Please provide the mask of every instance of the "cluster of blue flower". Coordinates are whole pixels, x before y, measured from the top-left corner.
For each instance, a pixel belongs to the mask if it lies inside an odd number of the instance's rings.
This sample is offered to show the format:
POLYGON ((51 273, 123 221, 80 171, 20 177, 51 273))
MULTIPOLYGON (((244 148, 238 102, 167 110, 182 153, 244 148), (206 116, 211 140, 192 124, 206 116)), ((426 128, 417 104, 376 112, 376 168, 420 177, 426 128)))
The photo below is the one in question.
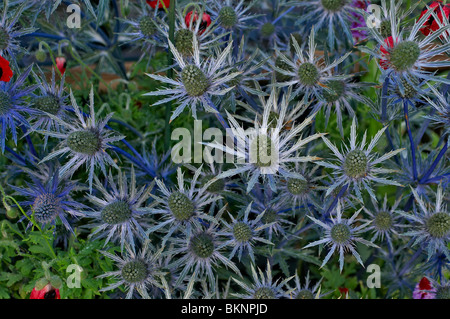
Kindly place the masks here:
POLYGON ((450 7, 437 0, 421 8, 393 0, 370 3, 364 0, 280 0, 132 1, 100 0, 97 5, 85 1, 3 1, 0 25, 0 146, 7 165, 1 168, 3 189, 18 197, 31 223, 47 226, 64 225, 68 236, 89 236, 90 240, 104 240, 104 256, 114 261, 116 269, 99 277, 112 277, 112 283, 101 291, 125 289, 127 298, 320 298, 331 295, 336 287, 326 286, 319 269, 337 264, 341 273, 348 263, 379 264, 387 274, 378 297, 411 296, 418 280, 426 276, 431 284, 415 293, 413 297, 449 298, 450 215, 447 209, 450 168, 447 149, 450 130, 449 78, 445 73, 450 67, 450 7), (165 132, 155 140, 150 151, 138 152, 137 145, 149 138, 111 113, 101 119, 95 91, 103 71, 113 72, 126 84, 139 75, 156 86, 139 94, 153 100, 152 108, 166 107, 165 132), (210 160, 199 166, 172 163, 170 156, 170 124, 188 113, 230 132, 237 146, 217 141, 205 143, 210 151, 237 157, 235 163, 220 164, 210 160), (86 114, 68 80, 71 66, 80 65, 96 76, 88 96, 86 114), (79 29, 67 27, 65 7, 75 5, 81 21, 79 29), (154 58, 162 52, 169 60, 161 71, 151 65, 154 58), (367 127, 373 122, 379 129, 372 138, 358 132, 358 126, 367 127), (139 71, 126 69, 126 55, 131 57, 139 71), (107 251, 109 244, 120 244, 120 256, 107 251), (138 141, 123 135, 128 131, 137 132, 138 141), (336 137, 344 139, 349 132, 348 143, 332 143, 336 137), (13 178, 27 174, 21 186, 13 178), (310 272, 314 273, 316 283, 310 286, 310 272), (157 151, 165 140, 165 154, 157 151))

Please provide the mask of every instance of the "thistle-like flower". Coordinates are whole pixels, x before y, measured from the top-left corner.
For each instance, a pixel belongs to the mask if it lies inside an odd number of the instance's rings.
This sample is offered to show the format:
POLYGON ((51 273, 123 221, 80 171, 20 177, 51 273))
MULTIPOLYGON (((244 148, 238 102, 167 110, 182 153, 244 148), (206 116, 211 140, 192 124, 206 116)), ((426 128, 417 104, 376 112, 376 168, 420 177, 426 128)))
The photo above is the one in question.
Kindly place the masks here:
MULTIPOLYGON (((29 175, 32 183, 26 182, 27 188, 10 186, 21 195, 25 196, 27 200, 19 203, 23 207, 29 207, 26 213, 29 217, 34 219, 38 223, 44 226, 49 225, 56 225, 56 221, 59 219, 68 231, 74 234, 72 227, 67 219, 69 216, 79 218, 85 215, 80 211, 87 208, 86 206, 73 200, 71 194, 76 186, 75 182, 60 179, 58 169, 53 168, 48 173, 45 179, 37 172, 29 171, 29 175)), ((33 226, 30 220, 28 227, 33 226)), ((20 220, 24 220, 24 217, 20 220)))
POLYGON ((143 299, 151 299, 147 291, 149 287, 154 287, 163 288, 158 279, 164 274, 157 268, 159 258, 161 257, 162 249, 159 250, 153 254, 149 241, 145 241, 143 246, 137 255, 127 244, 125 254, 121 257, 117 256, 105 251, 99 251, 104 255, 117 263, 118 270, 106 273, 97 277, 98 278, 104 278, 109 277, 118 278, 117 282, 100 290, 102 292, 116 289, 121 286, 124 285, 127 292, 126 299, 132 299, 135 289, 143 299))
MULTIPOLYGON (((32 108, 38 112, 30 114, 31 130, 37 130, 42 129, 48 131, 52 131, 60 132, 61 128, 58 122, 47 116, 46 114, 49 113, 59 118, 64 119, 68 119, 68 111, 72 110, 72 107, 66 103, 68 95, 64 95, 64 84, 65 76, 64 74, 58 87, 55 80, 55 70, 52 68, 52 73, 51 84, 46 81, 44 73, 39 68, 39 77, 37 74, 33 74, 38 84, 39 94, 32 99, 32 108)), ((44 148, 46 147, 48 139, 48 134, 44 139, 44 148)))
POLYGON ((27 2, 22 2, 19 7, 17 7, 13 13, 8 12, 9 6, 9 0, 3 0, 3 12, 1 16, 0 25, 0 55, 3 57, 8 56, 11 62, 17 67, 17 62, 15 58, 16 54, 23 51, 25 50, 19 46, 19 38, 27 34, 34 32, 37 28, 23 28, 17 27, 18 20, 25 8, 27 2))
POLYGON ((395 172, 394 170, 376 167, 379 164, 404 150, 405 149, 399 149, 391 151, 377 158, 372 152, 375 146, 384 132, 387 128, 387 126, 378 131, 370 143, 366 146, 366 132, 359 146, 356 140, 357 136, 356 131, 356 120, 354 117, 351 128, 350 143, 350 148, 345 144, 345 151, 341 153, 336 146, 331 143, 326 137, 322 137, 324 141, 337 158, 337 163, 333 164, 321 161, 315 163, 334 170, 334 174, 336 178, 335 182, 327 189, 326 196, 332 193, 337 187, 346 185, 354 190, 358 199, 362 202, 361 188, 367 190, 371 197, 376 200, 376 197, 370 185, 371 182, 375 182, 388 185, 403 186, 394 181, 383 178, 377 176, 377 174, 382 174, 395 172))
POLYGON ((31 85, 25 88, 24 83, 28 76, 33 66, 29 66, 15 81, 5 82, 0 82, 0 129, 1 127, 0 143, 2 154, 4 153, 6 141, 7 139, 6 134, 9 128, 12 134, 14 143, 17 144, 17 131, 16 129, 18 124, 28 127, 29 125, 22 113, 26 112, 31 113, 34 111, 29 108, 29 102, 25 99, 37 86, 31 85))
POLYGON ((374 234, 371 240, 373 242, 379 238, 383 241, 386 237, 386 241, 392 248, 392 235, 399 236, 398 232, 400 228, 404 227, 404 225, 399 223, 400 215, 396 211, 400 203, 403 198, 400 196, 391 207, 388 207, 387 198, 387 194, 385 194, 384 200, 382 206, 379 206, 376 201, 372 200, 373 207, 373 211, 368 209, 364 206, 364 210, 370 217, 369 221, 372 222, 366 230, 372 230, 373 234, 374 234))
POLYGON ((351 0, 308 0, 306 1, 294 1, 289 3, 305 10, 297 22, 299 25, 313 22, 312 23, 317 30, 325 30, 328 34, 328 43, 331 49, 334 43, 344 37, 344 38, 348 43, 353 44, 353 36, 351 30, 351 23, 354 19, 351 15, 356 12, 351 0))
POLYGON ((327 294, 321 294, 320 291, 320 285, 322 281, 322 277, 315 285, 310 287, 310 285, 309 270, 306 276, 304 285, 302 286, 300 282, 300 279, 297 273, 296 273, 295 277, 295 281, 296 285, 295 290, 292 291, 291 295, 293 299, 319 299, 327 294))
POLYGON ((442 185, 440 185, 437 190, 435 206, 426 204, 412 187, 411 189, 419 208, 415 208, 412 214, 401 211, 397 212, 413 222, 414 230, 406 232, 402 235, 413 237, 414 241, 413 245, 420 245, 426 250, 428 257, 428 261, 435 253, 444 253, 449 260, 450 258, 450 253, 447 245, 450 243, 450 215, 446 207, 443 203, 443 192, 442 185))
POLYGON ((192 61, 185 61, 179 52, 169 40, 169 46, 181 70, 178 74, 176 81, 167 77, 154 74, 146 74, 150 77, 156 80, 172 85, 173 89, 164 89, 144 94, 152 96, 171 95, 153 104, 154 105, 160 105, 175 100, 179 101, 179 105, 173 113, 170 120, 174 120, 188 105, 191 109, 193 117, 197 120, 197 105, 202 105, 205 111, 215 113, 219 112, 211 102, 211 96, 223 96, 234 87, 225 87, 225 84, 238 76, 240 72, 231 73, 233 68, 226 66, 227 57, 230 53, 232 46, 232 40, 229 44, 216 58, 211 58, 201 61, 197 38, 193 37, 193 56, 192 61))
POLYGON ((211 4, 208 9, 211 13, 214 18, 218 20, 220 26, 224 29, 228 30, 233 29, 238 30, 242 30, 250 28, 249 20, 253 19, 258 16, 251 13, 250 10, 259 0, 253 0, 248 4, 243 0, 224 0, 226 1, 213 0, 211 4))
POLYGON ((215 222, 214 218, 204 213, 204 207, 218 200, 220 196, 210 194, 206 192, 207 184, 200 189, 196 188, 197 181, 201 173, 201 165, 195 173, 189 188, 186 190, 183 174, 180 167, 177 170, 177 177, 178 185, 175 189, 169 190, 160 179, 155 179, 157 185, 163 196, 151 195, 158 204, 154 207, 150 209, 150 213, 154 215, 163 215, 158 219, 158 223, 147 230, 149 234, 163 228, 166 233, 163 240, 164 243, 177 231, 187 228, 189 234, 193 228, 197 228, 201 226, 200 219, 215 222))
POLYGON ((299 156, 297 152, 310 142, 324 135, 320 133, 311 135, 304 139, 299 136, 303 129, 311 123, 314 115, 310 116, 297 126, 293 125, 289 131, 284 130, 285 122, 284 122, 286 111, 288 104, 286 100, 290 98, 284 94, 279 116, 274 118, 270 116, 273 103, 277 103, 276 98, 275 90, 273 90, 264 107, 264 111, 262 123, 255 119, 253 128, 245 130, 243 128, 230 113, 227 112, 232 134, 236 141, 234 148, 216 143, 206 143, 207 146, 218 149, 233 156, 237 156, 236 168, 228 170, 217 176, 217 179, 228 177, 248 172, 249 178, 247 192, 250 192, 260 177, 267 179, 272 190, 276 191, 276 185, 275 178, 279 173, 285 177, 303 178, 302 176, 289 171, 288 164, 299 162, 307 162, 320 159, 313 156, 299 156))
POLYGON ((425 97, 428 103, 437 111, 437 115, 430 115, 424 117, 429 118, 436 124, 443 126, 446 134, 450 136, 450 94, 445 95, 440 93, 435 87, 431 87, 433 94, 436 97, 435 101, 428 97, 425 97))
POLYGON ((215 283, 214 279, 213 266, 217 266, 219 261, 228 268, 232 270, 237 274, 242 277, 241 273, 235 264, 228 258, 223 255, 221 251, 225 247, 216 230, 218 217, 224 212, 223 208, 216 217, 216 221, 211 221, 208 227, 201 225, 192 230, 186 229, 181 237, 170 239, 176 245, 170 252, 174 254, 179 254, 183 255, 170 266, 176 269, 183 265, 183 269, 179 275, 178 284, 190 274, 190 281, 195 281, 206 275, 209 283, 215 283))
POLYGON ((96 165, 100 167, 103 174, 107 176, 105 164, 108 164, 115 168, 119 168, 106 150, 112 147, 110 143, 122 140, 125 136, 117 135, 111 130, 104 128, 113 114, 109 114, 104 120, 97 122, 94 107, 94 91, 91 87, 90 96, 90 115, 86 121, 82 111, 78 105, 71 90, 70 96, 73 109, 77 117, 78 122, 68 122, 49 113, 47 115, 64 128, 64 132, 60 132, 36 130, 42 134, 58 138, 63 140, 60 144, 59 148, 48 155, 41 161, 43 162, 64 154, 68 153, 71 158, 60 170, 60 176, 71 176, 81 165, 86 164, 89 174, 88 178, 90 191, 92 191, 92 184, 96 165))
POLYGON ((334 107, 337 119, 337 124, 342 137, 344 134, 342 123, 342 113, 345 109, 351 118, 355 117, 355 113, 351 104, 352 100, 365 104, 369 104, 367 98, 358 92, 364 87, 371 85, 357 82, 350 82, 350 78, 347 79, 333 80, 326 83, 320 93, 321 97, 313 107, 312 112, 315 113, 322 109, 324 110, 325 116, 325 125, 327 127, 332 108, 334 107))
POLYGON ((245 294, 231 294, 237 298, 246 299, 278 299, 287 298, 293 289, 286 290, 286 284, 295 276, 288 277, 281 281, 279 280, 273 281, 271 266, 268 259, 267 261, 266 271, 265 275, 258 267, 258 273, 255 269, 254 265, 252 263, 251 267, 253 282, 251 285, 239 280, 232 278, 237 284, 245 290, 245 294))
POLYGON ((259 214, 254 220, 249 220, 249 214, 251 210, 252 203, 250 203, 245 210, 243 219, 236 219, 230 213, 229 215, 231 220, 230 224, 224 220, 221 221, 225 226, 220 233, 220 235, 230 238, 224 243, 224 246, 229 246, 233 247, 229 257, 230 261, 237 253, 240 261, 243 253, 248 253, 253 263, 255 263, 255 257, 253 247, 255 241, 270 245, 272 245, 271 242, 261 237, 259 233, 264 229, 270 226, 270 224, 262 224, 260 221, 264 214, 259 214))
POLYGON ((342 271, 344 264, 344 255, 345 251, 350 251, 355 257, 360 264, 364 267, 364 265, 359 254, 355 248, 356 242, 359 242, 367 246, 371 246, 376 248, 380 248, 371 242, 359 237, 360 234, 367 231, 367 226, 371 221, 365 223, 359 226, 354 227, 354 223, 356 222, 356 218, 363 208, 362 208, 355 212, 351 218, 347 219, 342 217, 341 205, 338 203, 336 211, 336 216, 331 215, 331 220, 328 222, 323 222, 308 215, 311 220, 324 229, 324 234, 322 238, 305 246, 304 249, 322 244, 325 244, 331 246, 328 253, 322 263, 321 268, 329 261, 334 252, 338 252, 339 254, 340 271, 342 271))
MULTIPOLYGON (((445 32, 449 30, 450 25, 446 25, 435 32, 421 39, 417 38, 420 30, 433 13, 431 9, 419 19, 413 26, 407 36, 406 30, 400 27, 396 7, 403 2, 391 0, 389 16, 390 28, 390 37, 385 37, 375 28, 367 28, 377 43, 379 49, 375 50, 365 47, 360 49, 380 60, 380 68, 387 70, 388 74, 398 78, 407 82, 414 87, 418 85, 411 79, 416 79, 420 83, 422 80, 450 84, 450 80, 440 77, 426 69, 438 67, 450 67, 450 62, 444 61, 437 62, 432 60, 437 56, 443 53, 450 51, 450 43, 440 45, 432 42, 438 38, 445 32)), ((366 18, 369 13, 365 12, 366 18)))
POLYGON ((275 86, 282 87, 295 85, 297 89, 293 92, 295 97, 302 92, 307 98, 313 96, 320 99, 324 87, 331 81, 335 81, 344 80, 351 75, 335 75, 331 72, 348 57, 352 52, 348 52, 329 64, 325 64, 322 57, 316 55, 315 36, 313 27, 309 39, 307 56, 304 55, 294 36, 290 36, 296 53, 293 58, 289 58, 284 54, 277 50, 277 57, 283 62, 281 67, 274 65, 273 69, 280 74, 286 76, 286 81, 274 84, 275 86))
POLYGON ((144 185, 139 189, 136 188, 136 180, 134 167, 131 167, 130 180, 128 183, 126 173, 119 169, 116 183, 110 170, 108 178, 108 188, 103 185, 95 175, 95 188, 101 193, 102 197, 98 197, 93 195, 88 195, 88 200, 96 206, 97 210, 84 212, 87 217, 96 220, 87 226, 95 229, 90 236, 96 236, 100 238, 106 237, 105 246, 111 240, 120 243, 122 251, 125 243, 128 243, 133 251, 135 248, 135 237, 144 240, 146 237, 146 233, 143 227, 143 216, 149 213, 150 207, 143 207, 150 196, 154 183, 150 185, 144 185))
MULTIPOLYGON (((194 38, 197 42, 200 54, 209 55, 210 49, 218 47, 224 43, 224 38, 227 33, 216 33, 218 26, 216 20, 205 24, 203 20, 194 16, 202 16, 207 11, 201 6, 199 14, 196 9, 193 10, 197 13, 189 16, 182 12, 181 8, 176 8, 176 14, 174 34, 174 46, 180 54, 182 56, 188 60, 195 55, 194 42, 194 38)), ((164 41, 159 40, 158 45, 166 48, 171 49, 168 43, 170 26, 163 20, 157 19, 156 27, 159 35, 164 41)))

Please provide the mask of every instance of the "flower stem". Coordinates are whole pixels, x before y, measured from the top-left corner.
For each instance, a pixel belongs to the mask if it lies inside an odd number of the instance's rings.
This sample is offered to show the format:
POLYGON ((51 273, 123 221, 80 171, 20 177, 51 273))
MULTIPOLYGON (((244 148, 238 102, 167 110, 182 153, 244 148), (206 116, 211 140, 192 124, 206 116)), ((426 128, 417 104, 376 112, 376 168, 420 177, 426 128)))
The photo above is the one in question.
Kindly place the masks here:
POLYGON ((408 108, 408 104, 405 100, 404 105, 404 114, 406 126, 409 138, 411 151, 412 160, 413 172, 413 176, 414 182, 418 180, 417 166, 416 159, 416 153, 414 140, 410 126, 409 115, 408 108))

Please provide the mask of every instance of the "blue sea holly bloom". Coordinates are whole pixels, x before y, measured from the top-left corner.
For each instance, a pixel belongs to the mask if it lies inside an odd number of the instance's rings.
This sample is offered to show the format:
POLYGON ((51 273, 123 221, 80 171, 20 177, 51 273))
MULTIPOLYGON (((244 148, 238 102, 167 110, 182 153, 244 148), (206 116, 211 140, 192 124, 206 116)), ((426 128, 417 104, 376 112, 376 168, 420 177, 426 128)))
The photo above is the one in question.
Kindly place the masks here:
POLYGON ((95 228, 90 236, 101 238, 106 238, 105 245, 110 241, 119 242, 123 251, 124 244, 128 243, 132 249, 135 249, 135 241, 138 239, 143 240, 147 237, 144 229, 143 218, 150 210, 150 206, 145 206, 146 201, 150 196, 154 183, 137 188, 134 169, 132 166, 130 174, 129 181, 126 173, 119 169, 116 182, 110 170, 108 177, 108 185, 106 188, 95 175, 95 188, 99 191, 102 196, 88 195, 88 200, 98 208, 91 211, 84 211, 85 216, 95 220, 86 227, 95 228))
POLYGON ((304 247, 304 249, 322 244, 330 246, 329 250, 321 265, 321 269, 329 261, 335 251, 339 254, 339 263, 340 271, 342 272, 344 265, 344 253, 347 251, 351 252, 358 262, 363 266, 364 265, 360 256, 355 248, 355 244, 358 242, 371 247, 380 248, 371 242, 364 239, 359 236, 362 233, 368 231, 367 226, 372 222, 370 221, 358 226, 353 225, 357 222, 357 217, 363 208, 362 208, 355 212, 350 219, 342 218, 342 213, 340 204, 337 204, 336 216, 331 215, 331 220, 328 222, 323 222, 315 218, 308 215, 309 218, 323 229, 324 233, 321 239, 310 243, 304 247))
POLYGON ((0 130, 1 128, 0 143, 1 149, 3 154, 5 149, 8 129, 11 132, 14 143, 17 144, 17 140, 18 136, 17 131, 17 126, 23 126, 26 128, 30 126, 24 114, 32 114, 33 110, 31 109, 27 98, 36 87, 35 85, 30 85, 25 88, 25 82, 32 69, 32 64, 15 79, 8 82, 0 82, 0 130))
POLYGON ((58 138, 62 140, 58 148, 41 160, 44 162, 64 154, 69 154, 70 159, 63 165, 60 171, 60 176, 70 176, 84 164, 85 164, 89 173, 88 179, 90 192, 92 187, 95 168, 99 166, 104 176, 107 176, 106 165, 110 165, 115 168, 118 168, 117 164, 105 150, 112 148, 111 143, 122 140, 125 137, 117 134, 112 130, 105 128, 108 122, 113 115, 112 113, 101 121, 97 122, 94 104, 94 92, 92 87, 90 93, 89 117, 86 120, 81 108, 78 105, 72 92, 70 92, 71 103, 76 116, 76 120, 64 120, 52 114, 47 112, 47 116, 52 119, 65 129, 63 132, 42 130, 35 130, 38 132, 49 136, 58 138))
POLYGON ((414 209, 413 213, 409 213, 397 211, 408 220, 412 221, 412 226, 413 230, 403 233, 404 236, 412 237, 414 241, 413 245, 420 245, 425 249, 429 260, 435 253, 444 253, 449 260, 450 258, 450 253, 448 247, 450 240, 450 214, 447 210, 447 206, 444 205, 443 196, 443 189, 441 185, 438 188, 436 195, 436 201, 434 205, 424 202, 415 189, 411 188, 414 197, 417 202, 418 208, 414 209))
MULTIPOLYGON (((43 179, 40 175, 32 172, 29 176, 33 183, 26 182, 27 187, 19 187, 11 186, 18 194, 27 197, 25 201, 18 203, 23 207, 29 207, 26 213, 29 217, 34 219, 38 223, 43 226, 48 225, 56 225, 56 221, 60 220, 67 230, 74 233, 73 229, 68 220, 69 216, 77 218, 84 217, 82 211, 86 206, 76 201, 71 197, 72 193, 76 187, 76 183, 68 180, 60 180, 58 169, 54 169, 43 179)), ((32 226, 32 222, 28 222, 28 227, 32 226)), ((21 220, 25 220, 24 216, 21 220)))
POLYGON ((148 240, 144 242, 143 246, 137 254, 129 245, 126 245, 126 250, 121 257, 112 254, 106 251, 99 251, 104 255, 116 263, 117 270, 107 272, 97 277, 98 279, 110 277, 116 279, 116 282, 100 290, 101 292, 113 290, 125 285, 126 295, 126 299, 134 298, 135 290, 142 298, 149 299, 152 297, 148 294, 148 288, 151 287, 164 288, 160 282, 160 277, 163 276, 163 272, 158 268, 158 262, 162 256, 162 248, 155 252, 154 253, 149 241, 148 240))

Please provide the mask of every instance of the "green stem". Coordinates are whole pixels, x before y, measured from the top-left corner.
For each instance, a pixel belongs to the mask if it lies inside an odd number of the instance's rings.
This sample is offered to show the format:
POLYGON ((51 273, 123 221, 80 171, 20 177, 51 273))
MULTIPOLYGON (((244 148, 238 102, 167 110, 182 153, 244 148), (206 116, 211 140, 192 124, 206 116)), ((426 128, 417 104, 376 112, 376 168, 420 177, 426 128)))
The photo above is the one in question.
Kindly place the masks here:
MULTIPOLYGON (((164 147, 165 151, 168 151, 170 147, 170 116, 172 108, 172 102, 168 102, 166 105, 165 114, 165 122, 164 143, 164 147)), ((174 44, 175 22, 175 16, 176 0, 172 0, 169 9, 169 40, 174 44)), ((170 67, 173 63, 173 56, 172 52, 168 49, 168 64, 170 67)), ((167 73, 169 78, 173 78, 174 73, 172 68, 170 68, 167 73)))

